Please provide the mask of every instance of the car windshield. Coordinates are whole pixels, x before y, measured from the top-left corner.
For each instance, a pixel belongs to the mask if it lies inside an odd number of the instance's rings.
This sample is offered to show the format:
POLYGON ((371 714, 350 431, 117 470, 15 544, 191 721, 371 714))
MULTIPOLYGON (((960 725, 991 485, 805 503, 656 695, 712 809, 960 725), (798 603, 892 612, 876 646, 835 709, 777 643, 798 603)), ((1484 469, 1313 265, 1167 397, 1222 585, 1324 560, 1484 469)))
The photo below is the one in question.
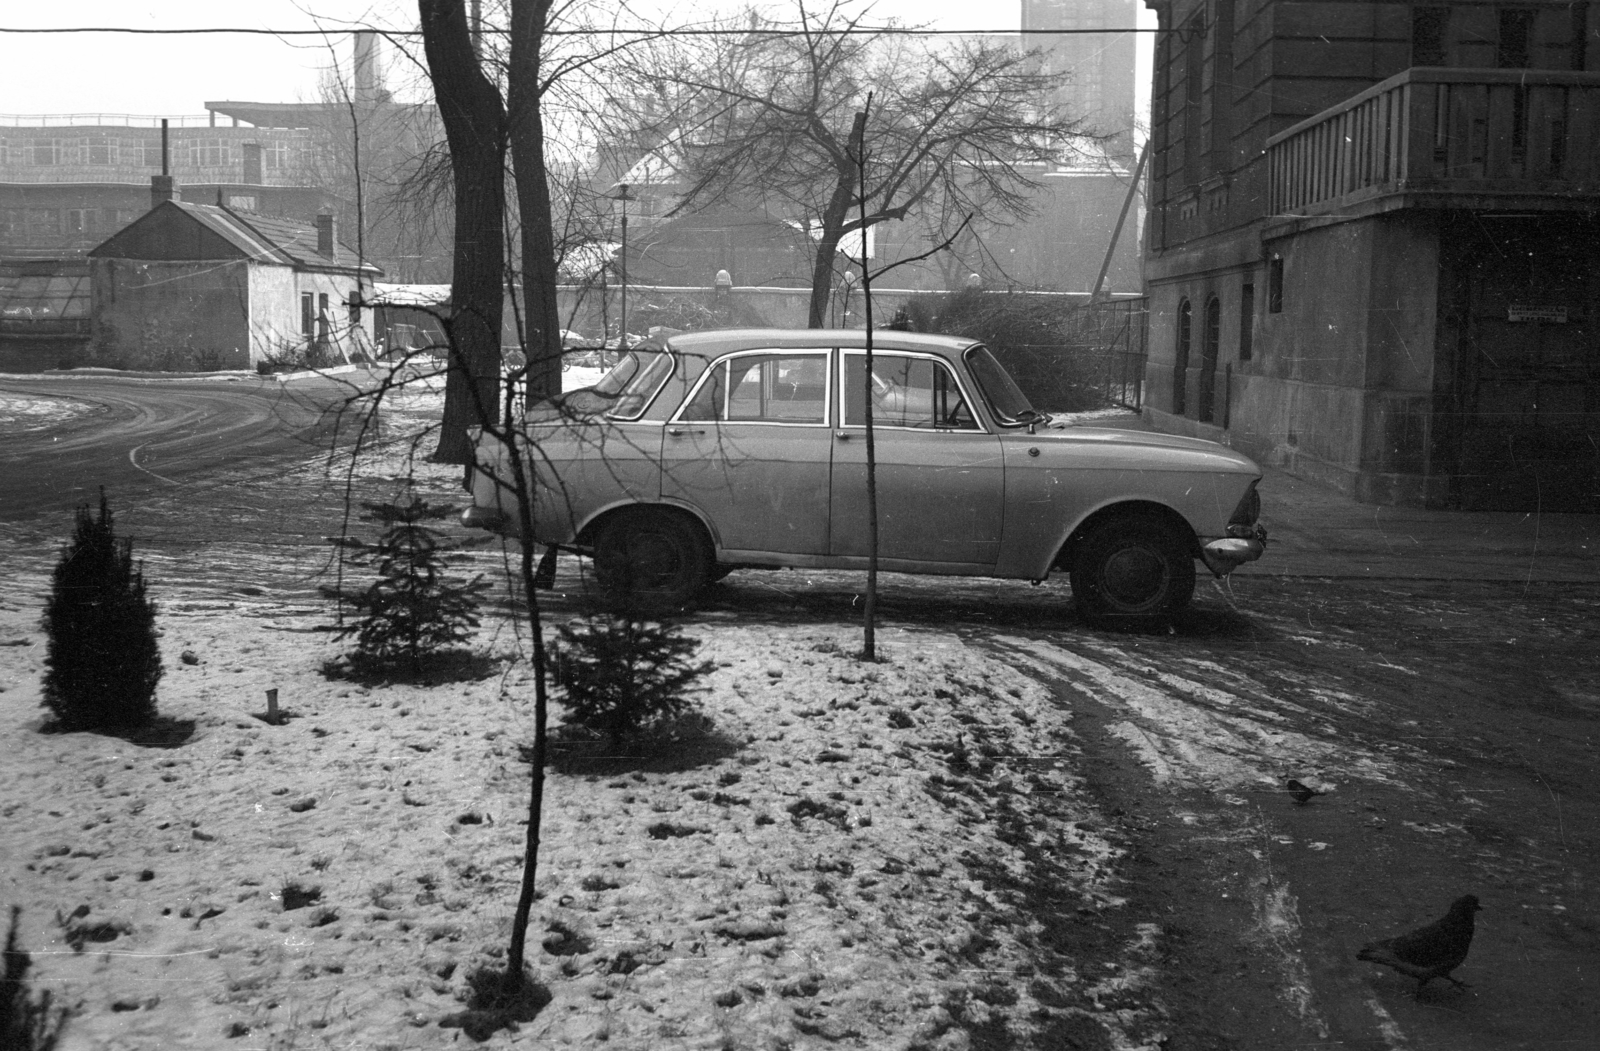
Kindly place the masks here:
POLYGON ((968 366, 991 410, 999 421, 1005 424, 1021 424, 1043 419, 1044 415, 1033 408, 1028 399, 1005 368, 986 347, 979 345, 969 349, 964 356, 968 366))
POLYGON ((671 354, 658 347, 641 347, 624 352, 612 369, 589 392, 605 400, 607 413, 613 417, 624 419, 635 419, 642 414, 651 399, 672 371, 673 363, 671 354))

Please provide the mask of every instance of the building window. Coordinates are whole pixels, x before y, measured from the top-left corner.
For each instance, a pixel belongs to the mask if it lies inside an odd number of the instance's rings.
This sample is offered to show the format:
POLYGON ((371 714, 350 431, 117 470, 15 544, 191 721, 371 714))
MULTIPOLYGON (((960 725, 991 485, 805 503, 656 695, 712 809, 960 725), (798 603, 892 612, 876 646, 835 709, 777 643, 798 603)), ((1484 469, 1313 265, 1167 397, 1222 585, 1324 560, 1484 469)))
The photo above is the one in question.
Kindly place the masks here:
POLYGON ((34 165, 53 165, 57 163, 57 139, 33 139, 32 144, 32 155, 31 160, 34 165))
POLYGON ((1186 408, 1186 387, 1188 364, 1192 334, 1192 309, 1189 300, 1185 299, 1180 302, 1178 314, 1177 340, 1173 379, 1172 411, 1174 415, 1184 415, 1186 408))
POLYGON ((263 153, 261 145, 257 143, 246 143, 242 145, 243 165, 243 181, 249 184, 261 184, 263 180, 263 153))
POLYGON ((1238 357, 1241 362, 1252 360, 1253 342, 1254 286, 1253 282, 1246 282, 1242 285, 1239 316, 1240 329, 1239 338, 1238 357))
POLYGON ((1185 84, 1184 113, 1182 129, 1183 143, 1184 178, 1187 185, 1197 185, 1202 177, 1201 161, 1204 148, 1202 137, 1202 111, 1204 64, 1204 9, 1186 23, 1180 34, 1184 41, 1184 76, 1185 84))
POLYGON ((1502 68, 1528 68, 1530 64, 1530 36, 1536 12, 1529 9, 1503 9, 1498 12, 1499 30, 1497 49, 1497 67, 1502 68))
POLYGON ((1281 313, 1283 309, 1284 284, 1284 264, 1281 255, 1275 255, 1269 260, 1268 273, 1269 282, 1268 297, 1268 313, 1281 313))
POLYGON ((1571 21, 1569 37, 1571 41, 1571 58, 1570 69, 1577 71, 1584 71, 1586 67, 1588 12, 1589 3, 1580 1, 1571 5, 1571 21))
POLYGON ((1197 419, 1201 422, 1212 423, 1214 415, 1214 395, 1215 377, 1220 349, 1220 326, 1221 306, 1218 297, 1212 297, 1207 303, 1204 321, 1202 363, 1198 378, 1197 419))
POLYGON ((1416 66, 1447 66, 1447 35, 1451 9, 1443 7, 1419 7, 1412 10, 1412 28, 1411 65, 1416 66))
POLYGON ((106 166, 115 163, 115 153, 114 140, 103 137, 92 137, 83 141, 83 162, 90 165, 97 165, 106 166))
POLYGON ((230 149, 221 139, 201 139, 193 142, 190 147, 190 164, 195 167, 208 168, 222 167, 228 164, 230 149))
POLYGON ((302 333, 303 337, 309 342, 314 338, 316 330, 316 314, 314 297, 312 293, 301 293, 302 333))

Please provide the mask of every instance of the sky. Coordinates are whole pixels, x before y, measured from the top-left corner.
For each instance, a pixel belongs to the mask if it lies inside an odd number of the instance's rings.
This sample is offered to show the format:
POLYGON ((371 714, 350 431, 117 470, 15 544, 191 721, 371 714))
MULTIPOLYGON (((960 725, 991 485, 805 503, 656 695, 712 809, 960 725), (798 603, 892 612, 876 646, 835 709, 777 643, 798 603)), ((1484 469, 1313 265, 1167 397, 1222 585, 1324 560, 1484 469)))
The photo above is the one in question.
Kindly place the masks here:
MULTIPOLYGON (((212 35, 166 37, 100 33, 42 34, 0 33, 0 116, 91 113, 173 116, 204 114, 206 101, 296 102, 317 99, 320 74, 334 58, 349 63, 349 37, 340 31, 356 24, 404 27, 415 23, 416 0, 253 0, 248 4, 220 4, 213 0, 70 0, 28 4, 12 0, 0 15, 0 29, 98 27, 157 28, 231 27, 278 30, 323 30, 328 36, 212 35)), ((968 0, 879 0, 872 12, 945 29, 1014 31, 1019 25, 1019 4, 976 4, 968 0)), ((1143 33, 1138 83, 1142 98, 1148 93, 1150 35, 1143 33)), ((682 11, 704 11, 705 3, 678 4, 682 11)), ((1141 25, 1153 25, 1153 16, 1141 7, 1141 25)))

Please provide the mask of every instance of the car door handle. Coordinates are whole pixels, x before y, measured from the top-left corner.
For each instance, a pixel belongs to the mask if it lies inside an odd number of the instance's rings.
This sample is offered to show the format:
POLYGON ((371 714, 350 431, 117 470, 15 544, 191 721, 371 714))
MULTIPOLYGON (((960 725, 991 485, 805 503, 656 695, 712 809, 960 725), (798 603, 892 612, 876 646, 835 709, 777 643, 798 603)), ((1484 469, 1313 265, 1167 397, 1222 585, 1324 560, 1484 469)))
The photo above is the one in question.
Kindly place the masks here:
POLYGON ((673 436, 681 436, 685 434, 703 435, 707 432, 702 428, 693 429, 677 427, 668 428, 668 433, 673 436))

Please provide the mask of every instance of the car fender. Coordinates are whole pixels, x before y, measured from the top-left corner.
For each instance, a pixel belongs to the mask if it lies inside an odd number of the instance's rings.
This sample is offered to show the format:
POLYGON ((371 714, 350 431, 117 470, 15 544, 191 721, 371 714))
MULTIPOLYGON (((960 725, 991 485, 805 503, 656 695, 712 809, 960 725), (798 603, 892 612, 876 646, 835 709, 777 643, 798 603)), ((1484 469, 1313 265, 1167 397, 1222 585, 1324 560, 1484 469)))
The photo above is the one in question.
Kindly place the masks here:
POLYGON ((687 515, 698 523, 705 535, 713 555, 721 546, 715 529, 700 509, 687 502, 669 498, 652 501, 618 499, 593 510, 574 531, 571 546, 582 550, 591 546, 604 521, 619 511, 634 508, 663 508, 687 515))

